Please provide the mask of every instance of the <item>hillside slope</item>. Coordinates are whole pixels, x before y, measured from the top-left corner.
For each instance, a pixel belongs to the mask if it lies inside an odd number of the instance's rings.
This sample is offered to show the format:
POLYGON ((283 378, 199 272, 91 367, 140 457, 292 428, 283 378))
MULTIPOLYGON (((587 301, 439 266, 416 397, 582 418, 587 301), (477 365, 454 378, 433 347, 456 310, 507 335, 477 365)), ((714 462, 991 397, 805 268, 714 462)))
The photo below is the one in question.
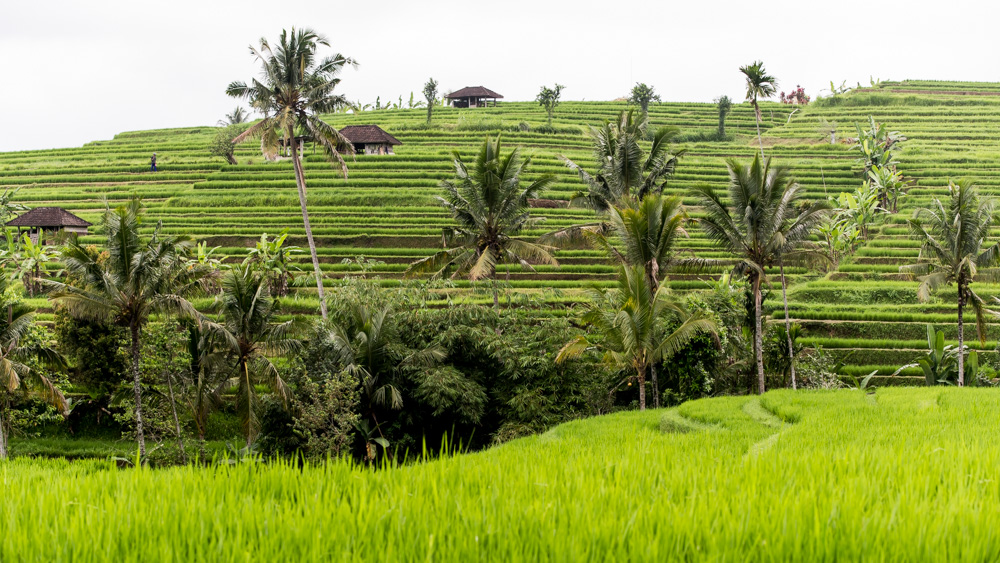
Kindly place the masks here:
MULTIPOLYGON (((798 107, 764 104, 766 152, 789 167, 810 196, 821 198, 852 190, 861 182, 845 139, 870 115, 909 137, 899 168, 913 185, 900 213, 879 226, 873 239, 826 277, 792 269, 791 311, 807 329, 806 344, 823 347, 848 364, 847 371, 860 374, 877 368, 887 373, 912 360, 923 345, 925 322, 943 325, 950 339, 955 333, 954 289, 944 291, 937 303, 917 304, 915 283, 901 278, 897 267, 915 260, 919 249, 907 234, 903 220, 932 197, 945 195, 948 178, 971 177, 986 193, 998 195, 1000 155, 994 147, 1000 132, 1000 84, 906 81, 855 91, 827 103, 798 107), (832 123, 842 142, 831 145, 827 138, 832 123)), ((507 146, 518 145, 534 157, 534 173, 552 172, 559 179, 545 197, 566 200, 583 185, 563 163, 563 156, 585 165, 591 163, 586 130, 625 108, 624 102, 565 102, 555 111, 557 134, 537 133, 546 118, 538 104, 513 102, 486 109, 437 109, 434 128, 424 128, 424 110, 393 110, 329 116, 335 126, 376 123, 403 141, 395 156, 360 156, 349 162, 350 176, 346 181, 317 154, 306 157, 311 212, 325 273, 331 279, 362 269, 392 285, 410 262, 439 248, 441 231, 451 220, 434 202, 440 180, 450 177, 452 150, 470 156, 487 135, 502 131, 507 146), (375 262, 358 263, 360 254, 375 262)), ((238 166, 229 166, 206 152, 214 127, 128 132, 75 149, 0 153, 0 187, 20 186, 19 199, 33 205, 58 204, 92 221, 98 217, 103 198, 115 201, 134 193, 144 195, 152 216, 169 232, 187 234, 223 247, 220 252, 238 260, 263 232, 274 234, 287 227, 297 244, 305 244, 290 162, 265 163, 253 146, 240 147, 238 166), (157 152, 161 172, 147 172, 150 153, 157 152)), ((586 283, 610 284, 614 270, 596 250, 560 251, 561 267, 539 267, 536 274, 512 267, 504 282, 517 292, 534 294, 532 315, 563 314, 586 283)), ((751 108, 740 103, 726 121, 736 140, 722 143, 683 143, 687 150, 668 191, 684 195, 692 185, 726 186, 725 158, 751 159, 756 146, 751 108)), ((718 119, 713 104, 668 103, 654 105, 649 113, 653 125, 675 125, 685 134, 713 132, 718 119)), ((581 209, 541 208, 534 211, 546 220, 524 236, 534 236, 564 226, 593 220, 593 214, 581 209)), ((682 251, 705 257, 725 258, 694 228, 682 251)), ((677 289, 696 289, 722 270, 694 275, 672 275, 670 285, 677 289)), ((437 291, 455 298, 470 298, 467 281, 457 280, 437 291)), ((306 308, 312 291, 304 278, 298 291, 306 308)), ((1000 286, 982 285, 976 290, 987 296, 1000 294, 1000 286)), ((981 348, 993 350, 992 340, 981 348)), ((768 307, 776 305, 773 292, 768 307)))

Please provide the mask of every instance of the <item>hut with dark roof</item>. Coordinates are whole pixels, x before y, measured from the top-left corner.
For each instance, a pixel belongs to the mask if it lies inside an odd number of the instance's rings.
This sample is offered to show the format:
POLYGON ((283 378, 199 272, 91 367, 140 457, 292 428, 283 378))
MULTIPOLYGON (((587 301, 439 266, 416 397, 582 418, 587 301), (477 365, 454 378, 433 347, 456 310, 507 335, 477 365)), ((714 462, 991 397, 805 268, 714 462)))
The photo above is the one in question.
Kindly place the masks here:
POLYGON ((34 243, 46 243, 48 234, 52 234, 62 231, 79 235, 86 235, 91 223, 59 207, 36 207, 6 223, 7 227, 17 228, 19 238, 23 232, 27 232, 34 243))
POLYGON ((482 86, 466 87, 447 95, 446 98, 450 100, 453 107, 462 108, 475 108, 477 107, 496 106, 497 100, 503 98, 503 96, 489 89, 482 86))
POLYGON ((340 133, 353 145, 356 154, 381 155, 394 154, 393 146, 402 144, 399 140, 386 132, 376 125, 352 125, 341 128, 340 133))

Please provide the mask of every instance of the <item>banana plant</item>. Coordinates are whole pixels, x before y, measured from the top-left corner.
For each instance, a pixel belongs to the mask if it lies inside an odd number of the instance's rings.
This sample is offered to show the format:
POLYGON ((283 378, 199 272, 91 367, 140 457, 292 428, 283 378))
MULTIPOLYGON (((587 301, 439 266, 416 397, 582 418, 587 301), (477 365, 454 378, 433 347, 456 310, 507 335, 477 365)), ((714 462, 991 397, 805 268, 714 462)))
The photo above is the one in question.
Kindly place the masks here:
POLYGON ((897 213, 899 199, 906 195, 907 183, 903 181, 902 174, 896 171, 894 167, 873 165, 868 172, 869 181, 878 194, 880 205, 882 208, 891 213, 897 213))
MULTIPOLYGON (((927 324, 927 332, 928 352, 925 356, 918 358, 916 363, 921 367, 925 377, 925 382, 927 386, 942 385, 954 385, 958 378, 958 359, 959 349, 954 346, 944 344, 945 340, 943 331, 935 331, 932 325, 927 324)), ((977 352, 973 349, 968 355, 964 368, 965 374, 965 384, 973 386, 977 385, 980 366, 977 352)))
POLYGON ((848 219, 858 230, 862 239, 868 240, 870 232, 870 225, 875 222, 877 216, 883 209, 879 204, 879 193, 870 182, 866 182, 853 193, 841 193, 838 199, 838 207, 837 218, 848 219))

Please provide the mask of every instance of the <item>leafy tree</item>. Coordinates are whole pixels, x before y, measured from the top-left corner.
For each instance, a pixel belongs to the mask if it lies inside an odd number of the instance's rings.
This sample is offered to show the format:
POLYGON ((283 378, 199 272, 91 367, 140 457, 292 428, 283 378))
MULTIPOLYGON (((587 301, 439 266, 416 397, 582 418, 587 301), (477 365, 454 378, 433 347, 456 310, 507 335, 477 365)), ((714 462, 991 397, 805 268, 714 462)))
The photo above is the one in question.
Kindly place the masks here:
POLYGON ((566 87, 557 84, 552 88, 542 86, 535 100, 546 110, 548 121, 548 126, 551 127, 554 111, 560 102, 561 91, 566 87))
MULTIPOLYGON (((966 305, 971 306, 975 314, 977 336, 985 344, 986 316, 987 311, 981 298, 972 290, 971 285, 976 279, 996 283, 1000 278, 1000 243, 987 243, 991 230, 997 222, 997 214, 994 202, 990 198, 982 199, 970 181, 962 180, 949 183, 949 198, 944 202, 935 198, 927 208, 918 209, 909 221, 910 232, 922 242, 919 263, 901 267, 901 271, 919 279, 918 297, 919 301, 927 301, 933 292, 945 285, 956 284, 958 289, 958 350, 964 350, 964 310, 966 305)), ((958 352, 958 386, 964 385, 964 353, 958 352)))
POLYGON ((423 94, 426 100, 427 106, 427 125, 431 124, 433 108, 436 103, 438 91, 438 82, 431 77, 425 84, 423 88, 423 94))
POLYGON ((250 119, 250 114, 241 107, 237 107, 230 113, 225 115, 225 119, 218 121, 218 125, 225 128, 229 126, 247 123, 250 119))
POLYGON ((212 340, 215 351, 205 360, 209 366, 228 366, 228 385, 237 387, 236 403, 248 449, 252 444, 260 429, 259 412, 261 402, 257 385, 266 386, 279 396, 286 405, 291 394, 270 358, 296 351, 302 344, 292 336, 296 321, 275 322, 278 310, 268 291, 264 276, 247 267, 239 266, 228 271, 223 281, 223 293, 220 299, 220 318, 216 321, 205 319, 203 329, 212 340))
POLYGON ((684 153, 673 149, 670 143, 679 131, 674 127, 660 127, 654 134, 648 151, 644 150, 641 143, 646 137, 647 122, 631 110, 621 112, 616 119, 607 121, 600 129, 592 128, 590 132, 597 171, 593 176, 571 160, 564 158, 567 166, 576 171, 587 186, 587 192, 574 195, 572 204, 585 206, 604 212, 614 205, 622 204, 627 200, 637 201, 652 193, 660 193, 675 170, 679 156, 684 153))
POLYGON ((932 325, 928 324, 927 331, 928 353, 917 359, 916 364, 909 364, 899 370, 917 365, 922 368, 925 378, 925 383, 928 387, 943 384, 963 384, 967 380, 969 385, 974 386, 978 384, 979 361, 978 354, 974 349, 969 352, 969 362, 961 368, 963 375, 959 377, 959 361, 964 355, 965 347, 944 346, 944 331, 935 331, 932 325))
POLYGON ((522 158, 517 147, 504 157, 499 136, 494 140, 487 140, 481 147, 473 168, 469 168, 458 153, 454 153, 454 163, 457 174, 455 179, 441 182, 446 195, 437 199, 450 211, 459 226, 444 230, 444 243, 456 245, 413 263, 407 271, 408 274, 430 273, 436 278, 454 269, 452 277, 467 276, 472 280, 488 279, 493 280, 494 307, 499 306, 496 278, 496 264, 518 264, 533 272, 532 262, 556 265, 558 261, 551 255, 552 248, 514 238, 525 228, 533 223, 529 210, 529 199, 535 199, 554 179, 552 175, 544 174, 526 187, 521 186, 522 178, 531 164, 531 157, 522 158))
POLYGON ((628 103, 639 105, 644 116, 648 114, 648 107, 651 102, 661 102, 660 96, 656 94, 653 86, 648 86, 644 83, 637 83, 632 89, 627 99, 628 103))
POLYGON ((582 320, 596 330, 601 339, 593 341, 583 334, 567 343, 556 358, 559 363, 581 356, 588 349, 595 348, 603 350, 603 361, 615 369, 628 373, 626 380, 638 383, 640 411, 646 408, 645 378, 654 364, 669 358, 702 331, 713 332, 717 330, 716 323, 700 313, 690 314, 675 302, 669 299, 667 285, 654 292, 650 291, 644 270, 640 267, 621 267, 619 271, 618 285, 614 290, 593 289, 582 320), (672 331, 667 330, 670 315, 678 318, 681 324, 672 331))
MULTIPOLYGON (((783 295, 785 289, 783 265, 785 261, 794 256, 826 215, 828 206, 825 202, 800 203, 801 188, 790 176, 786 167, 771 166, 771 159, 762 160, 757 156, 749 166, 732 159, 727 162, 730 178, 728 193, 729 204, 724 203, 714 189, 708 186, 695 187, 692 191, 704 209, 705 217, 699 220, 707 235, 720 249, 730 253, 738 259, 732 273, 748 278, 752 288, 754 308, 754 351, 757 368, 759 393, 765 392, 765 380, 763 363, 762 296, 761 288, 766 279, 766 267, 777 265, 781 268, 783 295)), ((787 297, 785 297, 787 322, 787 297)))
POLYGON ((69 411, 68 402, 62 393, 45 375, 42 370, 28 367, 32 360, 42 365, 58 368, 66 368, 65 360, 54 350, 38 342, 30 342, 29 334, 35 325, 34 310, 23 303, 15 288, 11 286, 7 276, 0 272, 0 344, 0 459, 7 459, 10 418, 11 395, 26 386, 65 417, 69 411))
POLYGON ((318 46, 329 46, 329 40, 310 29, 294 30, 283 30, 274 49, 266 39, 261 39, 259 48, 250 47, 251 52, 262 67, 262 80, 255 79, 249 84, 239 81, 229 84, 226 93, 233 97, 246 99, 254 109, 263 115, 262 119, 234 139, 235 144, 251 139, 260 139, 264 156, 269 159, 277 158, 282 137, 286 146, 290 149, 307 240, 313 263, 322 318, 327 318, 327 306, 324 298, 323 277, 308 215, 305 178, 299 152, 298 132, 305 132, 317 143, 322 146, 328 159, 340 166, 343 176, 347 178, 347 167, 341 153, 353 154, 353 145, 333 127, 321 119, 321 114, 334 112, 350 103, 343 95, 334 95, 334 89, 341 82, 338 76, 345 65, 356 65, 355 61, 340 54, 318 59, 316 53, 318 46))
POLYGON ((143 430, 142 387, 140 365, 143 329, 154 312, 177 312, 194 316, 195 311, 185 297, 199 289, 201 270, 183 267, 183 252, 188 244, 187 239, 161 235, 158 226, 150 239, 144 239, 140 233, 144 210, 140 198, 134 198, 114 208, 106 207, 101 225, 106 242, 107 255, 97 254, 75 240, 68 242, 61 251, 67 274, 67 282, 47 282, 54 290, 50 298, 64 306, 74 317, 101 322, 113 322, 128 329, 130 340, 130 352, 134 394, 136 431, 140 454, 145 456, 145 442, 143 430))
POLYGON ((715 101, 717 105, 718 115, 718 126, 717 135, 720 141, 726 138, 725 127, 725 120, 729 112, 731 111, 732 103, 729 97, 724 95, 716 99, 715 101))
POLYGON ((232 165, 239 164, 234 155, 236 145, 233 140, 247 129, 247 124, 232 124, 224 127, 217 132, 208 148, 211 155, 225 158, 228 163, 232 165))
POLYGON ((760 123, 762 119, 761 111, 758 102, 761 98, 766 99, 772 97, 776 92, 777 86, 777 82, 775 78, 767 73, 761 60, 739 68, 744 75, 746 82, 746 101, 750 102, 754 109, 755 113, 757 133, 761 152, 761 159, 765 158, 760 130, 760 123))

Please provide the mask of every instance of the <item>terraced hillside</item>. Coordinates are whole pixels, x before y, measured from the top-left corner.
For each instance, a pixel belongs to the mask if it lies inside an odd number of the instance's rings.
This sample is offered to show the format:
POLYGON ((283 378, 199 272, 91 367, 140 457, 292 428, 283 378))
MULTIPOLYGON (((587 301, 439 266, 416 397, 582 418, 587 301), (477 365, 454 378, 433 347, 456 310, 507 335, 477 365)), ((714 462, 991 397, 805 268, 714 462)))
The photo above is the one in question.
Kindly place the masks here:
MULTIPOLYGON (((924 323, 936 323, 955 336, 954 288, 932 304, 917 304, 916 283, 902 279, 897 268, 916 259, 919 248, 907 235, 904 220, 916 207, 945 194, 948 178, 971 177, 987 194, 1000 195, 1000 153, 992 148, 1000 136, 1000 84, 906 81, 855 91, 825 103, 798 108, 777 104, 763 105, 766 152, 791 168, 810 196, 822 198, 854 189, 861 182, 845 139, 870 115, 909 136, 899 167, 913 186, 900 214, 889 217, 869 243, 827 276, 792 269, 791 310, 807 330, 804 343, 822 346, 847 362, 846 372, 866 373, 877 366, 887 373, 912 360, 923 345, 924 323), (837 128, 838 144, 829 143, 830 127, 837 128)), ((485 136, 502 130, 507 146, 518 145, 534 157, 533 173, 552 172, 559 179, 544 197, 564 201, 583 186, 559 156, 590 164, 587 130, 625 108, 624 102, 564 102, 555 112, 555 134, 536 131, 546 121, 542 108, 533 103, 503 103, 494 109, 436 109, 433 129, 424 127, 425 110, 393 110, 328 116, 334 126, 375 123, 403 141, 395 156, 360 156, 349 162, 350 176, 345 180, 307 146, 306 168, 311 214, 327 281, 361 270, 395 285, 409 262, 440 248, 441 228, 451 222, 434 201, 439 181, 451 175, 451 151, 472 155, 485 136)), ((237 261, 263 232, 274 234, 288 227, 295 244, 305 244, 290 161, 266 163, 252 145, 241 146, 236 167, 208 154, 207 147, 216 129, 205 127, 124 133, 74 149, 0 153, 0 187, 21 186, 18 198, 31 205, 59 205, 95 221, 105 198, 115 202, 135 192, 144 196, 153 216, 167 232, 188 234, 222 247, 219 252, 237 261), (147 172, 150 153, 158 153, 159 173, 147 172)), ((536 274, 511 266, 506 282, 523 305, 536 308, 533 315, 564 314, 587 283, 610 283, 613 269, 596 250, 559 251, 560 267, 539 267, 536 274)), ((708 184, 722 189, 726 183, 725 157, 750 158, 756 149, 752 110, 741 103, 727 119, 727 129, 737 140, 723 143, 683 143, 687 150, 669 190, 683 195, 693 185, 708 184)), ((714 131, 718 117, 713 104, 671 103, 653 105, 649 115, 654 125, 676 125, 686 136, 714 131)), ((546 220, 525 236, 531 237, 564 226, 592 220, 593 213, 578 209, 543 207, 535 212, 546 220)), ((458 279, 435 290, 440 299, 488 299, 469 290, 469 283, 458 279)), ((723 258, 695 228, 683 252, 723 258)), ((700 288, 718 271, 670 277, 675 289, 700 288)), ((315 304, 303 272, 297 310, 309 311, 315 304)), ((976 290, 985 295, 1000 294, 1000 287, 983 285, 976 290)), ((778 291, 767 303, 775 308, 778 291)))

